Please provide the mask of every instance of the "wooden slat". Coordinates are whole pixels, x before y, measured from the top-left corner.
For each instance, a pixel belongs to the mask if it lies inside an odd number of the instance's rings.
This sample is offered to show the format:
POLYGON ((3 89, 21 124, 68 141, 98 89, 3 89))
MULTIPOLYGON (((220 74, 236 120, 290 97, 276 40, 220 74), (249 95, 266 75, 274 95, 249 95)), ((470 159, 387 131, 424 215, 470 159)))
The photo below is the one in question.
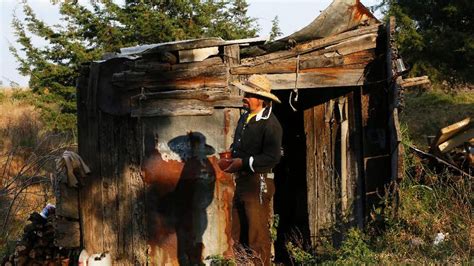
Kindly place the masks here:
POLYGON ((92 64, 91 66, 88 85, 83 87, 78 87, 78 125, 79 136, 78 140, 79 146, 79 154, 91 170, 91 174, 82 180, 82 186, 80 190, 80 209, 82 238, 84 247, 90 254, 103 252, 103 242, 102 237, 103 231, 102 212, 96 210, 102 210, 102 184, 100 174, 100 162, 97 150, 99 144, 97 111, 96 102, 97 87, 99 75, 99 69, 98 64, 92 64))
POLYGON ((102 200, 103 202, 101 210, 103 217, 103 233, 102 240, 104 244, 104 251, 110 252, 112 258, 117 258, 120 253, 118 248, 120 231, 119 229, 118 210, 119 205, 124 203, 117 198, 117 195, 120 190, 118 183, 119 181, 117 176, 118 170, 118 147, 120 146, 121 140, 117 139, 117 125, 114 121, 114 117, 105 113, 100 113, 99 128, 99 145, 97 148, 101 165, 100 169, 102 193, 102 200))
POLYGON ((314 113, 314 108, 310 108, 304 111, 304 127, 306 138, 306 164, 307 194, 308 216, 309 227, 311 235, 311 240, 313 245, 317 244, 316 243, 316 237, 318 234, 318 219, 316 211, 318 207, 316 184, 316 169, 315 153, 317 152, 315 148, 314 113))
MULTIPOLYGON (((297 88, 301 89, 310 88, 322 88, 342 86, 356 86, 363 85, 365 80, 364 75, 364 69, 343 69, 323 68, 318 69, 314 69, 303 71, 298 76, 298 83, 297 88), (311 73, 304 73, 307 71, 311 71, 311 73)), ((295 89, 296 74, 267 74, 266 76, 272 84, 272 89, 276 90, 289 89, 295 89)))

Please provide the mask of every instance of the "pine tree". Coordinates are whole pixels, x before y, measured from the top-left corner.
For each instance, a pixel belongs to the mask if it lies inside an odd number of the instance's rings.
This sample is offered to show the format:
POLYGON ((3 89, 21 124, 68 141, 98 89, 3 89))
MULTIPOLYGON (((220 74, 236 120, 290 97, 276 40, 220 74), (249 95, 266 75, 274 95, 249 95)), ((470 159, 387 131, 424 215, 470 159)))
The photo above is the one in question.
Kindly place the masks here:
POLYGON ((271 41, 275 40, 275 39, 283 34, 279 26, 279 19, 276 15, 272 21, 272 27, 271 29, 270 36, 269 40, 271 41))
POLYGON ((51 129, 62 130, 74 130, 76 125, 75 120, 76 107, 75 100, 75 82, 82 64, 99 59, 106 53, 116 52, 123 47, 205 37, 221 37, 228 40, 241 38, 254 37, 257 31, 257 26, 254 19, 247 16, 248 5, 245 0, 230 0, 226 1, 210 0, 205 1, 195 0, 126 0, 124 5, 119 5, 113 0, 100 0, 90 1, 91 8, 87 8, 74 1, 63 1, 51 0, 52 4, 59 5, 61 18, 64 22, 62 26, 50 26, 38 19, 35 13, 25 0, 23 4, 24 22, 15 17, 11 23, 21 49, 9 48, 19 63, 18 69, 21 74, 30 76, 29 86, 40 99, 38 105, 43 112, 46 121, 48 121, 51 129), (42 38, 49 44, 44 47, 35 47, 32 43, 32 35, 42 38))
POLYGON ((382 7, 386 15, 395 16, 397 21, 397 41, 402 55, 407 62, 412 65, 412 75, 429 75, 431 79, 436 81, 465 82, 474 82, 473 72, 474 60, 474 31, 473 22, 474 2, 461 0, 452 1, 436 0, 427 1, 417 0, 384 0, 379 7, 382 7))

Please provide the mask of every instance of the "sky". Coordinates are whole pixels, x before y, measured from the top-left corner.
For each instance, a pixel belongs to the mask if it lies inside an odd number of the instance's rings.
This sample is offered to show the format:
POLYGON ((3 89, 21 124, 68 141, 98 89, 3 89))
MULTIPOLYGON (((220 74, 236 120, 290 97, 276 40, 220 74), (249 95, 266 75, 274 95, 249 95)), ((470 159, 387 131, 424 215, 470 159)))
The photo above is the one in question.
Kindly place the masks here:
MULTIPOLYGON (((271 22, 275 16, 278 16, 280 28, 284 36, 288 35, 299 30, 307 25, 317 17, 332 1, 330 0, 247 0, 249 6, 247 14, 251 17, 256 18, 260 27, 259 36, 268 36, 271 29, 271 22)), ((19 65, 11 54, 8 48, 12 43, 15 46, 15 37, 10 26, 14 12, 21 19, 22 13, 20 4, 21 0, 0 0, 0 82, 5 86, 9 85, 11 80, 23 87, 27 87, 29 77, 21 76, 16 69, 19 65)), ((60 17, 57 6, 53 6, 49 0, 28 0, 30 5, 36 13, 38 17, 50 25, 60 24, 60 17)), ((380 1, 376 0, 362 0, 361 2, 366 6, 371 6, 380 1)), ((33 39, 34 45, 41 46, 45 44, 39 39, 33 39)), ((89 1, 83 0, 79 0, 79 3, 84 3, 89 1)))

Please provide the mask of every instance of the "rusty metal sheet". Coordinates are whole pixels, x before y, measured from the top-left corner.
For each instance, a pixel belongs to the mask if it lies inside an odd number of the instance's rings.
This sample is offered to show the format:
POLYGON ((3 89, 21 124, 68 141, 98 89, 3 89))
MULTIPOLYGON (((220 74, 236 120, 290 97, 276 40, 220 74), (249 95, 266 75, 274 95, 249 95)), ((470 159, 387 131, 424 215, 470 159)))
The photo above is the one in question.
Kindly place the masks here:
POLYGON ((202 263, 205 258, 212 255, 232 256, 231 221, 231 214, 234 183, 231 175, 223 172, 218 167, 216 154, 227 149, 231 139, 229 127, 235 126, 239 114, 237 109, 218 109, 213 115, 204 117, 200 116, 182 117, 162 117, 144 118, 142 124, 144 131, 143 142, 145 153, 142 165, 147 187, 147 208, 149 257, 152 265, 192 265, 202 263))

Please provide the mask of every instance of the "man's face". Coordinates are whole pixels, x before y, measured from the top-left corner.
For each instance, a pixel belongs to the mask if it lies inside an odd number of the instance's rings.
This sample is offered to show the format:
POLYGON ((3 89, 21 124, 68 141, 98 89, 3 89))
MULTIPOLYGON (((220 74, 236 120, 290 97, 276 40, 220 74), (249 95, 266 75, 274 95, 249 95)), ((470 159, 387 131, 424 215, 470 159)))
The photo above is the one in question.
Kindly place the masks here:
POLYGON ((243 104, 244 109, 245 109, 252 113, 262 108, 263 108, 263 100, 258 97, 260 96, 250 93, 244 93, 243 104))

